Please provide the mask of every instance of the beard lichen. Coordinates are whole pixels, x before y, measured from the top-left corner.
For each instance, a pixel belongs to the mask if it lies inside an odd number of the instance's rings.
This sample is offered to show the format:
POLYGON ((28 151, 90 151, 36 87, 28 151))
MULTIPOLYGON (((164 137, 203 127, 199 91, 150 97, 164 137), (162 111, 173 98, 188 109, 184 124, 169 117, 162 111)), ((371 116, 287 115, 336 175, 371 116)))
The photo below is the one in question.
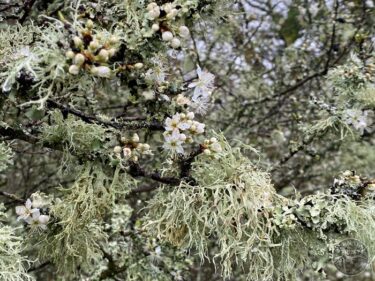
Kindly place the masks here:
POLYGON ((40 244, 41 248, 39 253, 42 260, 50 258, 53 261, 59 271, 66 274, 74 273, 79 267, 83 270, 90 270, 93 264, 97 264, 103 259, 103 255, 101 245, 107 241, 107 235, 104 230, 104 219, 110 212, 118 194, 126 194, 127 190, 127 180, 126 175, 120 174, 120 170, 116 169, 114 173, 110 176, 106 174, 101 165, 96 163, 88 162, 83 167, 78 177, 70 188, 59 188, 63 196, 61 200, 57 199, 55 203, 51 208, 50 213, 56 223, 51 227, 49 232, 41 234, 40 244))
POLYGON ((231 148, 222 138, 223 152, 212 158, 200 158, 195 162, 192 175, 197 184, 182 183, 176 188, 163 187, 149 203, 148 223, 145 228, 149 233, 182 249, 188 249, 199 255, 202 261, 206 258, 218 264, 224 278, 229 277, 240 269, 248 280, 296 280, 299 272, 311 268, 321 272, 330 261, 334 245, 344 238, 357 238, 367 247, 370 257, 374 256, 374 242, 375 209, 368 199, 357 201, 345 194, 331 194, 327 193, 312 195, 299 199, 287 199, 276 194, 268 173, 259 170, 237 149, 231 148), (210 243, 213 238, 215 242, 215 248, 210 243))
POLYGON ((52 114, 52 125, 45 125, 42 132, 42 138, 43 142, 52 145, 63 145, 63 148, 76 154, 77 155, 87 155, 98 151, 104 143, 107 133, 106 129, 99 125, 95 124, 88 124, 81 120, 77 120, 75 117, 70 115, 65 119, 59 111, 54 111, 52 114))
POLYGON ((196 186, 184 182, 172 190, 164 188, 150 201, 149 224, 145 227, 160 238, 180 247, 184 247, 195 250, 202 260, 212 255, 215 263, 220 262, 223 276, 229 277, 235 265, 244 266, 250 270, 249 275, 254 280, 269 280, 272 276, 272 257, 270 249, 274 246, 272 242, 273 228, 268 217, 273 203, 280 200, 272 185, 268 174, 259 170, 237 149, 232 148, 222 138, 223 152, 211 159, 198 159, 194 165, 192 175, 196 180, 196 186), (213 253, 209 248, 209 243, 213 237, 217 244, 217 252, 213 253))
POLYGON ((6 218, 6 214, 4 212, 4 205, 0 203, 0 280, 9 281, 17 281, 34 280, 27 272, 25 266, 30 262, 22 256, 22 237, 17 236, 15 228, 3 224, 2 220, 6 218))

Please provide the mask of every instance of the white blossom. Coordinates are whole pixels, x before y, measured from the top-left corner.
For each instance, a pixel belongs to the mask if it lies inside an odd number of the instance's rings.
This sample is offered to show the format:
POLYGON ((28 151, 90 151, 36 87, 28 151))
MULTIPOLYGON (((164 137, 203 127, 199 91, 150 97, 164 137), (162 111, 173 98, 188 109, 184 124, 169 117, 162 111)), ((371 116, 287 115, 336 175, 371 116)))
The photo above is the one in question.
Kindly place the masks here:
POLYGON ((19 217, 16 219, 18 220, 22 219, 25 220, 29 218, 33 213, 39 212, 39 210, 35 208, 32 208, 32 201, 29 199, 28 198, 24 206, 17 206, 16 209, 16 213, 19 217))
POLYGON ((166 134, 164 135, 165 139, 165 142, 163 146, 166 150, 170 150, 172 152, 176 152, 180 154, 184 154, 184 150, 182 146, 182 143, 179 132, 175 130, 175 131, 172 132, 172 134, 166 134))
POLYGON ((369 129, 368 128, 370 121, 370 115, 371 111, 367 110, 368 111, 363 111, 359 109, 347 109, 344 113, 344 120, 346 123, 351 125, 362 134, 363 134, 365 129, 369 129))
POLYGON ((171 118, 168 117, 165 122, 165 130, 168 131, 178 131, 180 124, 180 115, 178 114, 176 114, 171 118))
POLYGON ((48 215, 41 215, 39 209, 38 211, 38 208, 36 212, 33 212, 32 216, 27 218, 26 221, 30 226, 30 227, 34 228, 39 229, 39 228, 43 230, 47 229, 47 224, 50 218, 48 215))
POLYGON ((198 67, 197 65, 197 70, 198 80, 189 84, 188 87, 190 88, 194 88, 194 90, 192 99, 195 103, 196 102, 201 99, 201 98, 206 99, 210 97, 214 88, 214 82, 215 76, 212 74, 206 71, 202 71, 202 70, 199 65, 198 67))

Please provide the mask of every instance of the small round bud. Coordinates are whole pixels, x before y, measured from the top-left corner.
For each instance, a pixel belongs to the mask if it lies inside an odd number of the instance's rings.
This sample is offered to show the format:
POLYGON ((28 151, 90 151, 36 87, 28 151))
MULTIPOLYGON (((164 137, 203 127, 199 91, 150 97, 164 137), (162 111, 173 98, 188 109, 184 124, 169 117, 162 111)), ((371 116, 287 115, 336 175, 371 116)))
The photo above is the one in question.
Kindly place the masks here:
POLYGON ((102 49, 102 51, 101 49, 98 55, 98 59, 102 61, 107 62, 109 58, 109 54, 107 50, 106 49, 102 49))
POLYGON ((210 147, 213 152, 217 152, 218 153, 222 151, 222 147, 221 147, 220 143, 216 142, 214 143, 210 146, 210 147))
POLYGON ((122 136, 124 137, 121 137, 120 141, 122 141, 120 142, 124 144, 128 142, 127 141, 126 137, 122 136))
POLYGON ((66 57, 70 59, 73 59, 75 55, 75 53, 71 50, 70 50, 66 52, 66 57))
POLYGON ((174 19, 178 13, 178 10, 177 9, 173 9, 167 14, 166 18, 167 16, 167 19, 174 19))
POLYGON ((109 57, 113 57, 116 53, 118 51, 114 48, 112 48, 108 50, 108 53, 109 57))
POLYGON ((186 38, 189 36, 190 32, 188 28, 189 27, 184 26, 180 26, 179 29, 179 33, 181 37, 186 38))
POLYGON ((110 68, 106 66, 98 66, 100 67, 96 67, 95 74, 96 75, 100 77, 106 78, 110 78, 111 72, 110 68))
POLYGON ((79 53, 75 55, 74 59, 74 63, 78 66, 82 66, 84 64, 85 60, 85 56, 83 54, 79 53))
POLYGON ((179 140, 184 141, 182 142, 186 141, 187 138, 185 134, 180 134, 179 136, 179 140))
POLYGON ((173 8, 173 5, 170 3, 166 3, 163 7, 163 9, 167 14, 171 12, 173 8))
POLYGON ((163 41, 171 41, 173 38, 173 34, 169 31, 164 32, 162 33, 162 37, 163 41))
POLYGON ((171 46, 176 49, 177 48, 179 48, 181 44, 181 41, 177 38, 173 38, 171 42, 171 46))
POLYGON ((92 20, 90 19, 88 20, 87 20, 86 24, 86 28, 91 29, 94 27, 94 24, 92 20))
POLYGON ((100 45, 98 41, 96 40, 94 40, 90 42, 89 47, 90 50, 94 51, 98 49, 100 45))
POLYGON ((149 3, 146 9, 149 11, 155 8, 156 7, 158 7, 157 3, 153 2, 152 2, 150 3, 149 3))
POLYGON ((195 118, 195 114, 192 112, 188 112, 187 114, 187 118, 191 120, 193 120, 195 118))
POLYGON ((81 38, 77 36, 76 35, 73 39, 73 40, 75 47, 80 48, 83 46, 83 42, 81 38))
POLYGON ((205 155, 211 155, 211 151, 208 149, 206 149, 203 151, 205 155))
POLYGON ((155 23, 152 25, 152 30, 155 32, 159 31, 160 27, 159 24, 155 23))
POLYGON ((132 141, 136 143, 137 143, 141 140, 140 139, 138 135, 138 134, 135 133, 132 137, 132 141))
POLYGON ((69 73, 73 75, 77 75, 79 73, 80 69, 77 65, 71 65, 69 68, 69 73))
POLYGON ((214 137, 213 136, 210 140, 211 143, 217 143, 217 139, 214 137))
POLYGON ((114 35, 112 35, 109 39, 109 43, 111 44, 115 44, 119 43, 120 40, 118 36, 114 35))
POLYGON ((123 149, 119 146, 115 146, 113 151, 115 152, 113 153, 120 154, 122 150, 123 149))
POLYGON ((130 157, 132 153, 131 149, 126 147, 123 149, 124 156, 126 157, 130 157))
POLYGON ((149 15, 151 19, 155 19, 159 17, 160 15, 160 11, 159 7, 155 7, 155 8, 149 11, 149 15))
POLYGON ((145 152, 146 151, 150 150, 150 145, 148 144, 143 144, 143 148, 145 152))
POLYGON ((134 67, 137 69, 142 69, 144 65, 142 64, 144 63, 138 63, 134 64, 134 67))
POLYGON ((180 117, 181 119, 185 119, 186 118, 186 114, 184 113, 180 113, 180 117))

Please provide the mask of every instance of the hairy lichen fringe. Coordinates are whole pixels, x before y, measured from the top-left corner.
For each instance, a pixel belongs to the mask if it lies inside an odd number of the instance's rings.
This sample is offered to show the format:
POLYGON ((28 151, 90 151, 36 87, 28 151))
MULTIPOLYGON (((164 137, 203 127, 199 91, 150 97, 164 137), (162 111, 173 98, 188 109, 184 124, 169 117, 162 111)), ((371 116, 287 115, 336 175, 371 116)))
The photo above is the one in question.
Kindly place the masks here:
POLYGON ((53 124, 49 126, 45 126, 43 129, 42 140, 49 144, 63 144, 67 150, 72 151, 79 155, 84 154, 89 154, 100 149, 104 141, 106 134, 106 129, 99 125, 86 123, 81 120, 76 120, 73 116, 69 115, 65 120, 60 111, 56 111, 51 114, 53 122, 53 124))
POLYGON ((202 260, 210 255, 208 245, 211 237, 215 237, 218 245, 218 250, 214 255, 213 260, 219 262, 224 277, 229 277, 235 265, 244 266, 250 270, 249 275, 255 280, 272 280, 272 257, 270 249, 273 245, 271 239, 273 230, 268 218, 268 208, 272 202, 279 199, 272 185, 268 174, 259 170, 246 158, 242 156, 239 149, 232 149, 222 137, 221 142, 225 147, 223 152, 215 159, 198 159, 193 168, 193 176, 197 181, 197 186, 192 186, 184 182, 178 187, 171 190, 161 191, 151 200, 148 229, 159 237, 176 245, 194 249, 202 260), (258 215, 263 209, 263 216, 258 215))
POLYGON ((26 258, 22 256, 22 237, 17 236, 16 229, 9 226, 5 226, 1 221, 6 216, 3 211, 3 206, 4 205, 0 204, 0 280, 5 281, 30 281, 35 279, 28 274, 25 267, 29 262, 26 258))
POLYGON ((335 244, 346 238, 356 238, 366 245, 372 260, 375 253, 375 239, 373 235, 375 228, 375 208, 370 201, 357 202, 350 198, 342 195, 316 194, 303 199, 295 211, 299 218, 291 228, 280 228, 272 223, 277 208, 297 203, 277 195, 267 173, 260 171, 246 158, 242 156, 239 148, 232 149, 225 140, 220 138, 225 150, 217 157, 212 159, 197 159, 193 169, 193 176, 197 182, 197 186, 184 183, 172 190, 168 187, 161 190, 150 202, 148 218, 149 222, 145 227, 150 233, 181 248, 191 249, 199 255, 201 259, 209 258, 218 264, 224 278, 230 277, 234 270, 242 269, 248 280, 296 280, 298 273, 308 267, 318 270, 325 265, 315 261, 328 261, 335 244), (304 210, 305 202, 313 202, 315 208, 320 208, 317 214, 304 210), (211 247, 210 241, 214 238, 216 247, 211 247), (211 250, 217 248, 216 252, 211 250))
POLYGON ((1 142, 0 143, 0 172, 3 172, 7 167, 13 163, 13 161, 12 159, 14 155, 11 149, 5 143, 1 142))
POLYGON ((127 187, 127 179, 119 175, 119 169, 117 169, 112 177, 107 176, 102 169, 101 165, 89 162, 84 165, 79 176, 71 187, 66 189, 60 189, 63 195, 62 200, 56 203, 51 210, 51 215, 56 219, 56 227, 46 234, 40 244, 41 248, 40 255, 43 259, 51 259, 57 267, 60 272, 64 273, 75 272, 79 266, 83 269, 89 270, 92 265, 100 261, 102 257, 101 244, 106 241, 107 236, 103 230, 103 223, 104 217, 110 212, 116 197, 120 193, 126 193, 127 187))

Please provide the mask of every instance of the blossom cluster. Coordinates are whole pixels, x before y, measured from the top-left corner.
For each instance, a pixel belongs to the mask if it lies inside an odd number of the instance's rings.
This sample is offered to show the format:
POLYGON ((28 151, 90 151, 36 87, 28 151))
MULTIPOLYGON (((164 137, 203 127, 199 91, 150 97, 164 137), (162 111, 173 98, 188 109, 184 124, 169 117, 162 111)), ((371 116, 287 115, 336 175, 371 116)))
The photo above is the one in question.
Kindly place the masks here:
POLYGON ((122 137, 121 140, 122 146, 115 146, 114 148, 114 152, 117 158, 119 158, 123 157, 126 159, 133 161, 138 161, 140 155, 152 155, 152 152, 150 148, 150 145, 146 143, 140 143, 140 139, 138 135, 138 134, 135 133, 131 138, 122 137))
POLYGON ((194 120, 195 116, 194 112, 188 112, 187 114, 183 113, 177 113, 170 118, 168 117, 165 122, 165 130, 164 134, 165 142, 163 147, 171 152, 176 153, 183 154, 184 152, 183 144, 193 143, 194 141, 193 137, 204 133, 205 124, 199 122, 194 120))
POLYGON ((40 211, 40 209, 43 205, 39 202, 35 200, 33 203, 30 199, 27 199, 25 205, 16 207, 16 213, 18 216, 17 220, 23 220, 33 228, 36 229, 40 229, 44 230, 47 229, 47 225, 49 221, 50 217, 47 215, 42 215, 40 211))
POLYGON ((93 28, 94 24, 92 20, 88 20, 84 28, 80 30, 78 35, 73 38, 72 49, 66 52, 66 56, 72 63, 69 68, 69 73, 73 75, 78 75, 81 70, 85 70, 98 77, 109 78, 111 75, 111 70, 108 66, 108 60, 115 55, 118 50, 119 44, 119 39, 116 35, 112 35, 101 33, 94 34, 93 28))
POLYGON ((169 43, 171 47, 176 49, 181 46, 181 42, 180 38, 188 38, 190 33, 189 29, 183 25, 179 26, 177 29, 167 25, 166 20, 173 20, 179 15, 179 10, 177 6, 173 3, 166 3, 161 6, 154 2, 151 2, 147 7, 147 14, 149 19, 155 21, 152 25, 152 29, 155 33, 160 32, 163 41, 169 43), (176 36, 179 35, 180 39, 176 36))

